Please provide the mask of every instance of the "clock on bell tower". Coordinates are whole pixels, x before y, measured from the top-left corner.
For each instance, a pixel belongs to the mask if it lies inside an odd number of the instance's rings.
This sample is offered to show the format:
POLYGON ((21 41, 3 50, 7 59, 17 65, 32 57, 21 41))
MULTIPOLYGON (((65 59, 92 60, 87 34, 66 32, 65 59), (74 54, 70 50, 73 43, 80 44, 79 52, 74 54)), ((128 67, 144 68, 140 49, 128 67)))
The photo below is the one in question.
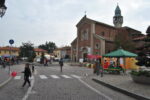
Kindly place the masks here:
POLYGON ((123 21, 123 16, 121 15, 121 11, 118 5, 117 6, 115 10, 115 16, 113 18, 113 22, 115 27, 119 28, 122 27, 123 21))

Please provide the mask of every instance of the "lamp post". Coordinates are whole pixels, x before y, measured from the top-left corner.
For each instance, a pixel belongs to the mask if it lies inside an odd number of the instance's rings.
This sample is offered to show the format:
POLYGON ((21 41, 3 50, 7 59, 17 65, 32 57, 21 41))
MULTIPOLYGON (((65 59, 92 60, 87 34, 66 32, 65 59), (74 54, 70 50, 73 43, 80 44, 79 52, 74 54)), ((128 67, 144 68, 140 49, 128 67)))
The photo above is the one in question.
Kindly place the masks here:
POLYGON ((2 18, 4 15, 7 9, 7 7, 5 5, 5 0, 1 0, 0 3, 0 17, 2 18))
MULTIPOLYGON (((10 39, 9 42, 11 46, 10 45, 10 59, 11 57, 11 53, 12 49, 11 48, 12 48, 12 44, 14 44, 14 40, 12 39, 10 39)), ((12 64, 9 64, 9 75, 10 73, 10 65, 12 64)), ((11 58, 10 61, 11 63, 11 58)))

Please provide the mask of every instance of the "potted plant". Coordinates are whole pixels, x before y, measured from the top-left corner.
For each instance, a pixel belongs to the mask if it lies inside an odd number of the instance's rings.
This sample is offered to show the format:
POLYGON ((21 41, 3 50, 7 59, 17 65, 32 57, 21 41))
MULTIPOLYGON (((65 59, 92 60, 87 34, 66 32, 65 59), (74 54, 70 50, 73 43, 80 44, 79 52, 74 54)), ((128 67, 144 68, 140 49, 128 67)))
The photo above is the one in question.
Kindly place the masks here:
POLYGON ((144 40, 144 44, 143 47, 139 48, 141 49, 138 55, 138 62, 136 64, 139 66, 141 66, 139 70, 137 71, 133 71, 131 72, 131 76, 133 80, 134 81, 139 83, 143 83, 150 84, 150 68, 149 70, 150 66, 150 26, 149 26, 146 33, 147 33, 147 34, 144 40))

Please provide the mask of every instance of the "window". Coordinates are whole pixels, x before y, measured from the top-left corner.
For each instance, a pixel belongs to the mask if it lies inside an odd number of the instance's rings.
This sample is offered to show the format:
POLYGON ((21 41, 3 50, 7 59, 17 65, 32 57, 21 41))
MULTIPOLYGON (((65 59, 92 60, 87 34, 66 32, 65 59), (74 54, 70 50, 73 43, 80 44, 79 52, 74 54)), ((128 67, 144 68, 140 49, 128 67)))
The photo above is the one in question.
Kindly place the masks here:
POLYGON ((81 32, 81 41, 84 40, 88 40, 89 35, 88 34, 88 29, 87 29, 81 32))
POLYGON ((95 47, 95 49, 99 49, 99 44, 96 44, 95 47))
POLYGON ((105 32, 100 33, 103 35, 101 36, 105 36, 105 32))

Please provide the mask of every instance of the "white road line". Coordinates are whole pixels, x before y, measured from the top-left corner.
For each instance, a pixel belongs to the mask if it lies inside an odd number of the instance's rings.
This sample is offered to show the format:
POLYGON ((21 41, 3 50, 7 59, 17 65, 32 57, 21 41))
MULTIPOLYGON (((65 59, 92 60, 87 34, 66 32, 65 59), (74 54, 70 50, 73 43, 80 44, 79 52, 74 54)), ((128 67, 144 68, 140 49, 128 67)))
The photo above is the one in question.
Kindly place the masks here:
POLYGON ((32 80, 34 77, 32 76, 28 78, 32 80))
POLYGON ((66 75, 61 75, 62 77, 67 78, 72 78, 66 75))
POLYGON ((70 75, 73 76, 75 78, 80 79, 82 77, 75 75, 70 75))
POLYGON ((21 76, 18 76, 14 77, 15 80, 17 80, 21 79, 21 76))
POLYGON ((35 69, 34 74, 37 75, 37 70, 36 71, 35 69))
POLYGON ((50 75, 52 78, 58 79, 61 78, 55 75, 50 75))
POLYGON ((100 95, 105 97, 106 99, 111 100, 112 100, 112 99, 99 91, 88 84, 79 78, 78 79, 79 81, 92 90, 100 95))
POLYGON ((29 95, 30 93, 31 95, 31 91, 33 87, 35 81, 33 76, 33 80, 31 81, 31 85, 28 89, 27 93, 25 95, 22 99, 23 100, 27 100, 27 99, 29 95))
POLYGON ((42 79, 46 79, 49 78, 44 75, 40 75, 38 76, 42 79))

